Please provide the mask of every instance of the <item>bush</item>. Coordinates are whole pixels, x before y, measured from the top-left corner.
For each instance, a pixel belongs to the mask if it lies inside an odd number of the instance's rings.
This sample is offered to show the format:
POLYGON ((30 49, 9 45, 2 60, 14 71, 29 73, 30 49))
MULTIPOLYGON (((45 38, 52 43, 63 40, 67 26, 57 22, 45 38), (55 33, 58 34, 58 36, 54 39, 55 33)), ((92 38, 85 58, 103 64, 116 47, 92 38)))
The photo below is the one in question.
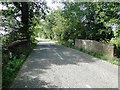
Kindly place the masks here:
POLYGON ((2 87, 5 88, 9 87, 10 85, 13 81, 16 76, 24 61, 32 50, 33 48, 36 44, 32 44, 27 48, 26 48, 25 52, 22 53, 19 58, 15 58, 17 57, 15 56, 10 60, 9 58, 7 64, 3 66, 2 67, 2 87))

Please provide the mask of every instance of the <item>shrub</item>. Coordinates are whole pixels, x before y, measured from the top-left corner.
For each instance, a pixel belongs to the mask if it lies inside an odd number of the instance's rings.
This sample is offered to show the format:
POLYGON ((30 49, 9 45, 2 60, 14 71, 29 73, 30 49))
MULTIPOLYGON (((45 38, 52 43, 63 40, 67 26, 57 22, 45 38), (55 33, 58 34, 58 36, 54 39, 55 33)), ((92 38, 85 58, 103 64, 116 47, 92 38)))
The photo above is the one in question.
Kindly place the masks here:
POLYGON ((16 56, 12 56, 14 57, 10 60, 9 58, 6 65, 2 66, 2 87, 5 88, 9 87, 10 85, 13 81, 16 76, 24 61, 32 50, 32 48, 37 44, 30 44, 30 46, 26 48, 26 50, 21 54, 19 58, 16 58, 16 56))

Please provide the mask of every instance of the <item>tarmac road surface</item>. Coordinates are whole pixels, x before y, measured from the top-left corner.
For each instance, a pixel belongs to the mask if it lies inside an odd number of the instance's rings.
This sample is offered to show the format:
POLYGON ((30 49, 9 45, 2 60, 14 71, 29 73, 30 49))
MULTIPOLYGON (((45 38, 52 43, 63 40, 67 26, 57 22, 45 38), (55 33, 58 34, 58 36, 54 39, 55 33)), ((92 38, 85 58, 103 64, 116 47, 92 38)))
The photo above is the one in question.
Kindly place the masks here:
POLYGON ((96 58, 84 53, 80 52, 80 51, 65 47, 65 46, 56 45, 55 43, 48 40, 39 40, 39 44, 34 48, 31 54, 30 54, 20 70, 16 78, 11 87, 12 88, 118 88, 118 66, 102 60, 96 58))

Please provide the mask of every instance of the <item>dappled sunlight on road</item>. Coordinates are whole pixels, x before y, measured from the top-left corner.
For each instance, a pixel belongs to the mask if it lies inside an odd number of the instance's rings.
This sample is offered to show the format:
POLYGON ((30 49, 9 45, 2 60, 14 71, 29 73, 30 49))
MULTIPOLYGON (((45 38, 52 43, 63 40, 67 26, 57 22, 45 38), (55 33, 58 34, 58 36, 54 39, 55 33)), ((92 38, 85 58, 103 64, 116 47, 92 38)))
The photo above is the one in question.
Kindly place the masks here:
POLYGON ((38 45, 34 48, 32 52, 29 56, 18 75, 15 81, 12 86, 13 87, 21 87, 26 88, 24 87, 35 88, 78 88, 114 88, 118 87, 117 82, 118 84, 118 79, 117 74, 118 76, 117 66, 111 64, 107 62, 104 62, 98 59, 83 53, 77 50, 71 49, 63 46, 57 45, 52 42, 46 41, 45 42, 41 40, 38 45))

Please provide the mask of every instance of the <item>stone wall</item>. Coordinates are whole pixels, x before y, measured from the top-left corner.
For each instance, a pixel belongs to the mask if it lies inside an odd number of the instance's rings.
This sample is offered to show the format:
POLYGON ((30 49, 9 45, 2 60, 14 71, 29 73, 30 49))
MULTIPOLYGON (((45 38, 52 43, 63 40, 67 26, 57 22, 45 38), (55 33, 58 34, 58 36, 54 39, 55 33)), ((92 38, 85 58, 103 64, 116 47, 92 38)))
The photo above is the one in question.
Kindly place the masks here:
POLYGON ((97 51, 105 53, 111 56, 114 56, 114 46, 113 45, 109 45, 105 44, 92 40, 88 40, 76 39, 75 42, 75 47, 87 49, 93 51, 97 51))

